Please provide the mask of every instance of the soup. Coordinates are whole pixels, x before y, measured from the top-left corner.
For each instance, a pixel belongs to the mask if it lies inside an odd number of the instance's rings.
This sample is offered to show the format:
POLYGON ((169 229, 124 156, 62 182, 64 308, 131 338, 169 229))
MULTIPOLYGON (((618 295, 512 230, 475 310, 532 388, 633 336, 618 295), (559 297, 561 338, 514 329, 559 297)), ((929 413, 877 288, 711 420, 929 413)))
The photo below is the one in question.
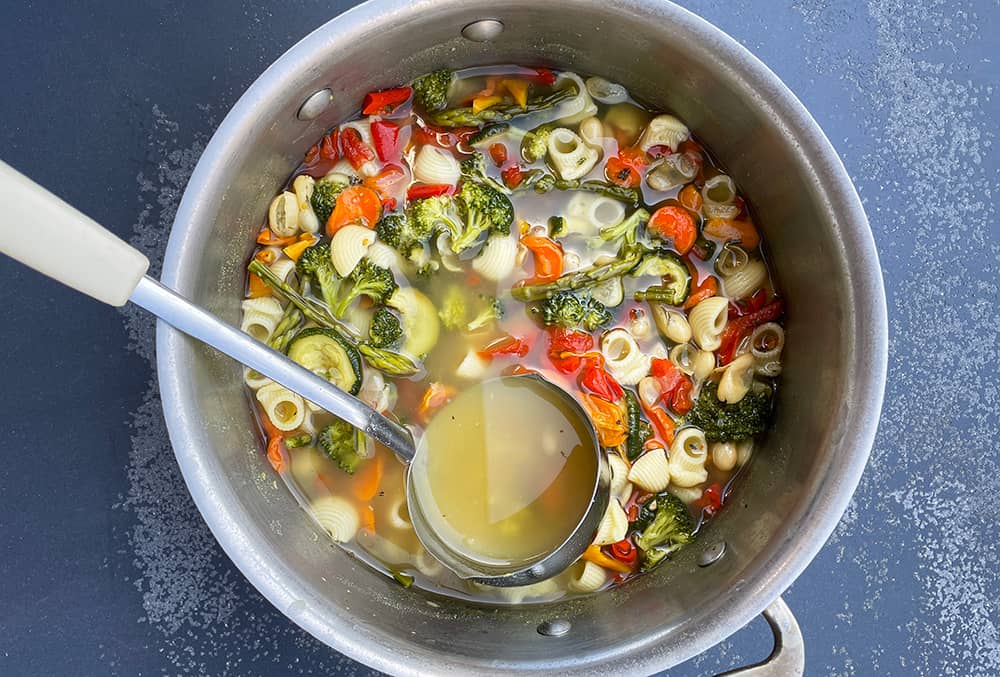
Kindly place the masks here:
POLYGON ((553 518, 547 498, 589 493, 593 477, 572 444, 544 439, 555 429, 555 414, 525 417, 501 431, 468 431, 461 422, 435 418, 444 405, 479 407, 488 382, 501 375, 538 373, 577 399, 589 414, 612 473, 611 501, 592 543, 579 562, 554 578, 534 586, 503 590, 468 584, 447 571, 422 548, 409 521, 402 464, 384 449, 329 414, 252 371, 245 376, 269 461, 329 537, 405 585, 488 602, 542 601, 604 589, 669 562, 725 504, 727 492, 771 418, 784 343, 783 304, 773 285, 756 223, 736 184, 679 118, 644 106, 619 84, 546 69, 501 66, 429 73, 408 85, 368 94, 359 117, 333 128, 312 147, 270 207, 248 270, 242 329, 409 427, 441 450, 426 473, 441 533, 456 548, 485 561, 529 561, 568 533, 578 516, 571 507, 553 518), (547 477, 519 477, 527 453, 543 454, 548 447, 571 453, 547 467, 547 477))
POLYGON ((592 499, 598 472, 596 452, 590 435, 560 396, 535 379, 492 380, 476 384, 459 393, 442 414, 432 419, 422 439, 412 468, 414 491, 429 525, 450 550, 470 561, 492 565, 527 566, 556 549, 581 521, 592 499))

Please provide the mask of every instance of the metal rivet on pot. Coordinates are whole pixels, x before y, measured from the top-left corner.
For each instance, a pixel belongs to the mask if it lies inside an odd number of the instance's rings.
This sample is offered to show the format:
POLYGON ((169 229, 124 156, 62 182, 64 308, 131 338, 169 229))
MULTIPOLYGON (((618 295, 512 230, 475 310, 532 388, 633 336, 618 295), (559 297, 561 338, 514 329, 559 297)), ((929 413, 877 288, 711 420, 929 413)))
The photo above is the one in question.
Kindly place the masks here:
POLYGON ((709 546, 699 555, 698 564, 701 567, 706 567, 711 565, 718 561, 725 554, 726 548, 726 541, 721 541, 709 546))
POLYGON ((495 38, 501 34, 504 29, 504 25, 501 21, 494 19, 483 19, 467 24, 461 31, 462 36, 471 41, 476 42, 486 42, 495 38))
POLYGON ((332 92, 328 87, 315 92, 306 99, 300 107, 297 113, 297 119, 304 121, 309 121, 314 119, 320 115, 329 105, 332 100, 332 92))
POLYGON ((567 634, 571 628, 571 623, 565 619, 557 618, 544 621, 538 625, 537 632, 543 636, 554 637, 558 637, 567 634))

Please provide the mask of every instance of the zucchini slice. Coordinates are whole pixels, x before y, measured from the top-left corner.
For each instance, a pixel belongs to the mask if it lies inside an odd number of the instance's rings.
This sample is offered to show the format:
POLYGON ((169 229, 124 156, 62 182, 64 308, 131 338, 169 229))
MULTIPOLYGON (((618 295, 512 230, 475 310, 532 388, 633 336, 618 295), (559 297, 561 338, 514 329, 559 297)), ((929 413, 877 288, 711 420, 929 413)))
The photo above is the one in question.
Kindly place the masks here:
MULTIPOLYGON (((649 289, 656 290, 655 294, 648 294, 649 299, 663 302, 673 305, 680 305, 687 299, 690 290, 691 276, 683 260, 673 252, 666 249, 658 249, 647 255, 631 274, 636 277, 647 276, 656 276, 661 278, 661 284, 649 289)), ((644 300, 637 293, 636 300, 644 300)))
POLYGON ((359 392, 362 382, 362 373, 361 358, 357 349, 337 332, 324 328, 309 328, 298 332, 289 344, 288 357, 300 365, 331 382, 340 389, 354 396, 359 392))
POLYGON ((423 293, 411 287, 399 287, 387 301, 387 305, 400 311, 404 340, 402 351, 421 360, 437 343, 440 332, 440 323, 437 310, 432 301, 423 293))

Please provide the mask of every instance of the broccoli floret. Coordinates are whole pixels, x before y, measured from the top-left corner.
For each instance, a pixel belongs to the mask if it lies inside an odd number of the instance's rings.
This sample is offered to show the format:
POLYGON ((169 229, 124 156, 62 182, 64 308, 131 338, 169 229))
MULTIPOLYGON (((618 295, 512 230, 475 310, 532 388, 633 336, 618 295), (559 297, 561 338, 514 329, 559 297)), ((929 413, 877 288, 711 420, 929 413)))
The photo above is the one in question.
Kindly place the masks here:
POLYGON ((612 321, 613 315, 603 304, 589 297, 582 297, 571 291, 563 291, 555 294, 544 301, 541 308, 543 323, 547 326, 557 325, 569 328, 581 327, 589 331, 593 331, 598 327, 612 321))
POLYGON ((389 348, 397 344, 402 336, 402 330, 399 319, 394 313, 384 306, 379 306, 374 313, 369 328, 369 343, 378 348, 389 348))
POLYGON ((438 314, 442 324, 447 330, 456 330, 465 326, 467 312, 466 295, 462 288, 458 284, 453 284, 445 291, 438 308, 438 314))
POLYGON ((316 182, 310 200, 313 210, 321 224, 325 224, 333 210, 335 206, 337 198, 342 191, 348 187, 346 184, 330 180, 321 180, 316 182))
POLYGON ((555 125, 549 124, 541 126, 525 135, 521 143, 521 154, 526 163, 531 163, 544 159, 547 154, 547 145, 550 134, 555 129, 555 125))
POLYGON ((641 570, 647 571, 655 566, 666 557, 694 540, 694 521, 686 505, 678 497, 666 492, 658 494, 643 507, 638 522, 647 523, 636 543, 641 551, 641 570))
POLYGON ((453 242, 463 230, 463 221, 456 198, 451 196, 442 195, 416 200, 410 204, 410 218, 421 231, 427 229, 431 232, 441 229, 446 230, 451 236, 453 242))
POLYGON ((557 237, 563 235, 566 231, 567 228, 566 219, 562 216, 555 215, 548 218, 549 233, 550 237, 557 237))
POLYGON ((365 441, 364 433, 359 429, 355 428, 345 421, 339 419, 322 430, 317 435, 319 445, 327 456, 343 470, 349 474, 353 474, 364 459, 361 454, 365 441))
POLYGON ((464 326, 467 331, 476 331, 484 327, 497 320, 502 319, 505 311, 503 306, 499 299, 495 297, 483 294, 479 294, 479 299, 481 308, 477 315, 469 322, 464 326))
POLYGON ((636 242, 639 227, 649 221, 650 215, 647 210, 640 208, 617 224, 601 228, 599 232, 600 239, 604 242, 617 242, 623 238, 626 243, 631 244, 636 242))
POLYGON ((768 392, 749 391, 739 402, 730 404, 720 401, 717 396, 718 384, 711 382, 704 385, 694 406, 684 419, 686 423, 697 426, 703 430, 708 441, 738 441, 747 439, 766 430, 772 410, 772 399, 768 392))
POLYGON ((362 295, 369 296, 376 304, 384 304, 398 287, 390 270, 372 263, 367 259, 362 259, 345 281, 349 288, 342 294, 334 312, 338 318, 342 318, 348 307, 354 299, 362 295))
POLYGON ((308 248, 302 253, 296 264, 296 270, 301 279, 309 279, 315 287, 313 291, 322 298, 329 308, 335 308, 339 297, 343 279, 336 273, 331 261, 329 244, 323 243, 308 248))
POLYGON ((439 69, 422 76, 413 82, 414 96, 415 102, 427 112, 444 110, 448 104, 448 92, 453 79, 453 72, 447 69, 439 69))
POLYGON ((483 183, 505 195, 511 192, 505 185, 486 175, 486 167, 484 155, 478 152, 460 162, 460 168, 463 179, 483 183))
POLYGON ((497 190, 485 184, 466 180, 462 184, 458 199, 465 217, 465 226, 460 235, 452 237, 452 250, 457 253, 473 245, 484 232, 488 232, 509 235, 514 216, 513 206, 508 197, 497 190))
POLYGON ((424 221, 418 222, 410 217, 405 213, 392 213, 384 216, 379 220, 375 228, 378 238, 401 253, 404 257, 410 257, 417 248, 422 248, 434 230, 424 221))

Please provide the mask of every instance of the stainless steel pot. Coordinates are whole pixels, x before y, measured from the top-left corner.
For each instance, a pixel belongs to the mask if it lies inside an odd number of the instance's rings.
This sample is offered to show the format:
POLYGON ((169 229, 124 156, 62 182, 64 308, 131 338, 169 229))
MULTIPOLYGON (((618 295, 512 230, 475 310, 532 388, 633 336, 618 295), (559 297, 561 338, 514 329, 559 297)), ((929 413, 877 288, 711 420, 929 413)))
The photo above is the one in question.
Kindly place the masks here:
MULTIPOLYGON (((885 299, 875 247, 859 199, 835 151, 809 114, 773 73, 733 40, 689 12, 665 2, 581 0, 442 0, 419 2, 380 0, 359 6, 321 27, 287 52, 257 80, 223 121, 192 176, 177 215, 163 268, 163 282, 236 325, 246 258, 267 203, 320 132, 356 111, 364 92, 404 81, 436 67, 509 62, 562 66, 624 82, 643 100, 678 113, 714 150, 755 205, 788 306, 787 350, 777 422, 730 504, 695 544, 668 566, 612 592, 570 602, 520 608, 488 608, 406 591, 347 556, 314 530, 289 493, 276 483, 254 435, 236 364, 161 324, 157 336, 160 387, 173 446, 190 491, 221 545, 250 581, 288 617, 334 649, 388 673, 411 674, 452 670, 465 674, 525 671, 648 673, 674 665, 721 641, 771 604, 807 565, 836 525, 864 468, 875 433, 884 384, 887 348, 885 299), (699 567, 722 546, 726 553, 712 565, 699 567)), ((778 606, 771 615, 772 624, 794 626, 778 606)))

